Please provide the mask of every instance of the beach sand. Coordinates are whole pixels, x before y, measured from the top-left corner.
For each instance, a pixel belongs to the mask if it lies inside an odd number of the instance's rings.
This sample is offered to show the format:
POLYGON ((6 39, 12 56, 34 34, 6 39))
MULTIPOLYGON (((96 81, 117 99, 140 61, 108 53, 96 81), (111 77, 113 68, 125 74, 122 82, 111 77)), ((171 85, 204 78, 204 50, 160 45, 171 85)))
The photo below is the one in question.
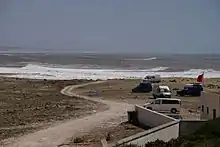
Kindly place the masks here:
MULTIPOLYGON (((77 93, 84 95, 98 97, 105 99, 117 101, 121 101, 134 104, 142 104, 146 102, 147 101, 152 99, 152 93, 132 93, 132 89, 138 85, 141 81, 142 80, 108 80, 107 82, 98 84, 96 85, 88 86, 77 89, 76 90, 77 93), (96 90, 96 93, 92 92, 96 90)), ((199 98, 197 97, 192 97, 188 96, 182 97, 177 97, 176 94, 176 90, 181 89, 183 88, 185 84, 190 83, 195 83, 197 79, 189 78, 163 78, 161 83, 159 84, 161 85, 165 85, 169 86, 172 92, 172 97, 176 97, 181 99, 183 102, 183 107, 197 108, 198 106, 199 98)), ((205 79, 205 83, 204 87, 206 91, 214 92, 216 93, 220 93, 220 77, 219 79, 217 78, 213 79, 209 78, 211 79, 205 79)))
POLYGON ((96 112, 105 110, 107 108, 105 105, 91 101, 62 95, 59 91, 68 85, 74 85, 89 82, 85 80, 66 80, 59 81, 49 80, 35 80, 14 78, 10 78, 0 77, 0 116, 0 140, 19 135, 45 127, 50 124, 72 118, 77 118, 85 116, 96 112))

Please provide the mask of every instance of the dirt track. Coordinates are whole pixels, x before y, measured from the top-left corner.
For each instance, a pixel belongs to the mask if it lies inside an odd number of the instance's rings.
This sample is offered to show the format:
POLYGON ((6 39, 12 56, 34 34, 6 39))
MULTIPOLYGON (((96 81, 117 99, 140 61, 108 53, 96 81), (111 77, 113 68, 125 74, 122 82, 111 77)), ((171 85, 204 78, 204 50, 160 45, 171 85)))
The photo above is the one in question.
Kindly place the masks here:
POLYGON ((61 92, 63 94, 69 96, 73 96, 81 98, 98 102, 100 102, 109 106, 109 109, 103 112, 96 113, 92 115, 79 119, 69 120, 65 122, 60 124, 54 125, 46 129, 22 136, 18 138, 14 138, 6 140, 3 142, 3 146, 10 147, 52 147, 57 146, 63 143, 67 139, 72 137, 76 137, 86 132, 90 132, 93 128, 98 126, 102 127, 105 123, 109 123, 109 121, 113 121, 110 123, 117 123, 119 124, 125 118, 127 110, 132 109, 132 105, 126 103, 122 103, 105 100, 103 100, 99 98, 93 98, 85 96, 77 95, 79 94, 74 93, 74 89, 88 85, 95 84, 97 84, 97 82, 92 82, 94 83, 88 83, 80 85, 70 86, 65 87, 61 92))

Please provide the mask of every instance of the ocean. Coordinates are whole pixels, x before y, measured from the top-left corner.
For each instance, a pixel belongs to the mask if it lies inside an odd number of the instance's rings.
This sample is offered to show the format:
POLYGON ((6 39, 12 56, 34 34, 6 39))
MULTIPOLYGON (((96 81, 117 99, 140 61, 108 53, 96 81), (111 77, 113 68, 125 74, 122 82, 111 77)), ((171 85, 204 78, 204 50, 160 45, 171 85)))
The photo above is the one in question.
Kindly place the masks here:
POLYGON ((0 56, 0 73, 5 74, 9 74, 5 76, 25 78, 38 79, 54 79, 58 80, 81 79, 117 79, 142 78, 148 75, 159 74, 163 77, 196 77, 203 72, 205 73, 205 77, 212 78, 220 77, 220 55, 202 54, 186 54, 182 55, 154 54, 109 54, 87 53, 18 53, 11 53, 7 54, 1 53, 0 56))

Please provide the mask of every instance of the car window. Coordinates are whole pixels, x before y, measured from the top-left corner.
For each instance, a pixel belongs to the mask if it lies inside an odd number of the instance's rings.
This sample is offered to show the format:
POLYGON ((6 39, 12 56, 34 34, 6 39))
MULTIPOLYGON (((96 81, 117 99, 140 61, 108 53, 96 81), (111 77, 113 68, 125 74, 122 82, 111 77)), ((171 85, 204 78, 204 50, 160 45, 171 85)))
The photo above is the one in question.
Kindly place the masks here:
POLYGON ((180 104, 180 101, 176 100, 162 100, 162 104, 180 104))
POLYGON ((192 88, 192 86, 184 86, 184 90, 185 88, 186 90, 190 88, 192 88))
POLYGON ((172 100, 171 103, 174 104, 180 104, 180 101, 176 100, 172 100))
POLYGON ((160 92, 169 92, 171 91, 165 88, 164 88, 160 90, 162 91, 160 92))
POLYGON ((193 85, 193 87, 202 89, 203 87, 200 85, 193 85))
POLYGON ((190 87, 186 90, 191 90, 191 91, 196 89, 194 87, 190 87))

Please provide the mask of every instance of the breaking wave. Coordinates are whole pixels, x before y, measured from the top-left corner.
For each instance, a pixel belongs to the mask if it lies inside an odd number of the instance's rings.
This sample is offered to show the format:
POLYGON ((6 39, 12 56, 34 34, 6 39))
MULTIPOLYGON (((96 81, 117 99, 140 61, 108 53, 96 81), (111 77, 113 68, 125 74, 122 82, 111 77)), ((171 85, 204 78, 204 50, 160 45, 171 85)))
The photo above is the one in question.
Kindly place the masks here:
POLYGON ((158 58, 154 57, 150 57, 152 58, 138 58, 124 59, 125 60, 132 60, 141 61, 145 61, 156 60, 158 58))
POLYGON ((125 70, 103 69, 79 69, 69 68, 53 67, 41 66, 43 65, 28 64, 27 66, 19 68, 20 67, 0 67, 0 73, 9 74, 7 77, 29 78, 32 79, 47 79, 60 80, 81 79, 94 79, 92 80, 101 79, 125 79, 138 78, 142 78, 146 76, 146 75, 159 74, 163 77, 197 77, 201 72, 205 72, 205 77, 209 78, 213 78, 220 77, 220 71, 216 71, 211 69, 191 69, 187 71, 179 72, 170 72, 164 71, 169 68, 167 67, 156 67, 151 69, 137 70, 125 70))

